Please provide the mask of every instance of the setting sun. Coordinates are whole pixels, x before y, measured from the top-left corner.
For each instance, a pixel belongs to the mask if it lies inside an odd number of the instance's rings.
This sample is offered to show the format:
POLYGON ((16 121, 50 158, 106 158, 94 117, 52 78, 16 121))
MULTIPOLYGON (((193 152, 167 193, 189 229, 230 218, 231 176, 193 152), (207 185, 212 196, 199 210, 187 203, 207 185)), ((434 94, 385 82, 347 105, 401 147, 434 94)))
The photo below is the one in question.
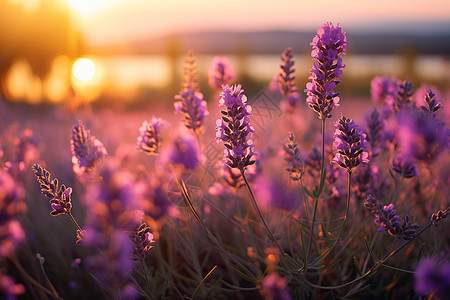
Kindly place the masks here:
POLYGON ((81 16, 82 17, 88 17, 101 12, 108 9, 109 7, 113 6, 116 1, 117 3, 117 0, 66 0, 69 4, 72 9, 77 12, 77 14, 81 16))
POLYGON ((81 58, 76 60, 72 67, 72 73, 75 78, 81 81, 87 82, 93 78, 96 70, 94 62, 92 60, 85 58, 81 58))

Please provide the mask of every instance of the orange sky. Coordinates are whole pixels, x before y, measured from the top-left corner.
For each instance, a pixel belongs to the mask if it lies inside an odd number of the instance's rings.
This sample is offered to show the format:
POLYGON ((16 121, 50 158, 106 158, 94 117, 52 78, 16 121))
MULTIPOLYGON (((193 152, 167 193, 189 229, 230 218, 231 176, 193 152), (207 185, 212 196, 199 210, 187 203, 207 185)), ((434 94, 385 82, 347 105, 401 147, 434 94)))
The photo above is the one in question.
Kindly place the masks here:
MULTIPOLYGON (((450 0, 312 0, 308 1, 302 0, 277 1, 273 0, 59 0, 71 6, 75 22, 89 42, 96 44, 124 42, 138 38, 155 36, 178 31, 205 30, 218 30, 290 29, 294 30, 319 28, 323 22, 330 21, 341 24, 345 28, 355 29, 370 26, 369 24, 396 21, 412 20, 417 22, 434 20, 445 21, 450 25, 450 0)), ((29 6, 47 0, 9 0, 10 2, 23 3, 29 6)))

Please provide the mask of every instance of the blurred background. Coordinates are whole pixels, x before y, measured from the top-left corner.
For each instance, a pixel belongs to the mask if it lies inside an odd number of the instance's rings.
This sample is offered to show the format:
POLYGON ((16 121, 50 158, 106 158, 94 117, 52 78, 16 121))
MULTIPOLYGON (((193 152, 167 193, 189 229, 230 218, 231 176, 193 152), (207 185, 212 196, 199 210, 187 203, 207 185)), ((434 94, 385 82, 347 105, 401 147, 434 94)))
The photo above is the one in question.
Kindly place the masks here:
POLYGON ((135 105, 151 101, 165 101, 172 107, 173 95, 179 91, 185 53, 191 48, 198 63, 200 83, 207 99, 214 91, 207 91, 207 72, 214 55, 227 56, 238 75, 238 80, 248 93, 256 93, 268 85, 278 70, 282 51, 289 46, 294 48, 298 87, 303 90, 312 64, 310 43, 317 29, 325 22, 339 23, 347 33, 349 43, 348 54, 344 57, 345 69, 340 91, 363 98, 370 99, 370 80, 377 75, 392 75, 412 81, 416 88, 421 82, 436 86, 446 96, 450 82, 450 2, 446 0, 399 0, 360 1, 346 0, 339 1, 323 0, 319 5, 314 1, 260 1, 140 0, 0 0, 0 95, 5 101, 24 103, 28 105, 60 103, 78 104, 95 101, 98 105, 119 102, 135 105))

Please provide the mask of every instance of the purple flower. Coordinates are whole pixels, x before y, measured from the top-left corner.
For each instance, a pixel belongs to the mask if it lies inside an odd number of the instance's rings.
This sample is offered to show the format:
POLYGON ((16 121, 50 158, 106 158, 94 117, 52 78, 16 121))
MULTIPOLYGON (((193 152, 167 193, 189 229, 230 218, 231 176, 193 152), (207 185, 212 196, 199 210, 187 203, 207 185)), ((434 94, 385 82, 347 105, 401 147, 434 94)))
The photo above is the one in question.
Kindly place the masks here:
POLYGON ((427 104, 419 107, 425 112, 430 115, 434 118, 437 111, 442 108, 442 102, 440 101, 436 98, 436 94, 430 89, 426 91, 424 98, 422 98, 422 105, 424 100, 427 104))
POLYGON ((436 261, 431 258, 425 258, 420 261, 416 270, 415 275, 415 289, 416 293, 420 296, 425 296, 430 294, 434 292, 436 297, 439 299, 447 299, 450 294, 450 265, 448 262, 440 263, 436 261))
POLYGON ((312 81, 307 83, 305 91, 308 96, 306 100, 309 107, 318 113, 318 118, 324 120, 331 117, 331 112, 334 107, 339 105, 339 94, 334 91, 335 86, 340 82, 340 78, 343 74, 342 70, 345 66, 342 62, 341 54, 346 54, 347 41, 345 33, 339 25, 335 26, 331 23, 325 23, 318 31, 310 45, 314 46, 310 56, 316 59, 310 72, 311 74, 309 78, 312 81))
POLYGON ((139 129, 140 136, 137 139, 137 149, 146 153, 150 155, 159 155, 159 149, 161 145, 160 134, 161 128, 164 124, 163 120, 159 118, 152 117, 151 122, 144 121, 142 125, 139 129))
POLYGON ((223 141, 226 148, 224 154, 224 158, 227 165, 231 168, 236 168, 243 172, 247 166, 255 163, 255 160, 252 161, 254 144, 250 137, 254 130, 250 123, 249 115, 252 108, 246 104, 247 98, 241 89, 241 85, 237 85, 230 87, 224 84, 223 91, 220 96, 219 106, 225 108, 221 112, 223 117, 215 122, 217 131, 216 136, 217 142, 223 141))
POLYGON ((143 201, 143 208, 145 215, 150 217, 155 221, 157 221, 164 216, 168 214, 173 205, 169 198, 168 183, 173 175, 173 174, 167 172, 162 166, 158 166, 154 172, 152 172, 152 176, 149 176, 141 183, 140 188, 142 189, 143 201))
POLYGON ((90 131, 85 129, 81 121, 78 121, 74 126, 72 130, 71 145, 72 158, 73 168, 74 172, 78 175, 89 173, 94 169, 101 159, 108 155, 106 149, 101 141, 90 135, 90 131))
POLYGON ((236 76, 228 60, 224 57, 219 56, 215 56, 209 70, 209 82, 210 86, 217 89, 221 89, 222 85, 231 84, 232 81, 236 76))
POLYGON ((201 132, 203 125, 205 117, 209 115, 207 108, 207 103, 203 99, 203 94, 199 92, 192 89, 183 89, 179 94, 174 97, 176 101, 174 104, 175 111, 183 115, 184 119, 183 124, 184 122, 185 127, 191 130, 197 134, 201 132))
POLYGON ((448 142, 450 131, 438 120, 417 111, 409 110, 401 112, 398 116, 398 121, 399 127, 397 136, 402 153, 407 157, 415 158, 421 160, 431 161, 437 159, 442 152, 448 151, 448 142))
POLYGON ((418 175, 417 167, 415 163, 412 159, 408 159, 402 156, 397 156, 393 161, 391 167, 391 169, 402 176, 402 177, 407 178, 417 177, 418 175))
POLYGON ((366 199, 369 194, 375 194, 379 192, 378 186, 380 179, 379 171, 377 166, 368 164, 362 167, 357 169, 355 172, 354 180, 356 184, 352 185, 352 189, 355 194, 357 200, 360 201, 366 199))
POLYGON ((393 106, 394 111, 398 113, 400 111, 405 108, 411 108, 412 104, 413 104, 412 99, 412 84, 408 80, 404 80, 403 82, 399 84, 398 89, 397 97, 394 101, 393 106))
POLYGON ((450 207, 448 207, 444 210, 440 210, 436 213, 432 214, 432 216, 430 219, 430 220, 435 227, 437 227, 437 223, 444 219, 448 218, 447 217, 450 213, 450 207))
POLYGON ((144 260, 147 255, 154 246, 155 242, 153 239, 153 235, 151 232, 150 226, 149 228, 146 223, 143 223, 137 227, 129 233, 130 239, 133 243, 134 247, 134 250, 132 255, 132 259, 136 261, 144 260))
POLYGON ((371 211, 369 212, 377 217, 373 222, 381 227, 377 230, 381 232, 387 231, 390 235, 407 240, 414 238, 415 234, 415 229, 419 228, 418 224, 411 224, 408 214, 404 217, 403 222, 400 221, 400 217, 396 214, 397 212, 393 204, 385 206, 376 200, 373 196, 369 195, 366 199, 364 206, 371 211))
POLYGON ((400 82, 397 78, 393 77, 378 76, 373 78, 371 82, 371 97, 373 102, 383 104, 391 106, 394 100, 397 96, 400 82))
POLYGON ((297 107, 298 107, 300 95, 299 94, 296 86, 295 85, 295 73, 293 55, 293 51, 291 47, 287 47, 282 54, 282 62, 280 65, 280 70, 279 74, 278 79, 279 88, 284 100, 281 105, 285 111, 294 112, 297 107))
POLYGON ((366 135, 361 131, 354 121, 343 116, 335 123, 336 129, 334 135, 333 149, 337 151, 335 157, 333 158, 333 162, 346 169, 350 173, 361 163, 368 163, 368 158, 367 145, 365 139, 366 135))
POLYGON ((370 153, 372 157, 377 156, 381 152, 381 148, 384 147, 385 141, 385 135, 384 131, 385 127, 385 123, 381 116, 376 108, 373 108, 369 114, 367 114, 365 119, 367 128, 367 135, 366 137, 367 141, 371 147, 370 153))
POLYGON ((41 192, 44 196, 50 199, 49 201, 52 209, 51 214, 52 216, 56 216, 62 214, 66 214, 70 215, 71 207, 72 209, 71 198, 72 188, 68 187, 68 188, 64 185, 59 186, 59 181, 55 177, 52 181, 50 175, 48 171, 37 164, 33 165, 33 170, 37 179, 40 184, 41 192))
POLYGON ((138 210, 142 209, 142 196, 133 179, 132 175, 127 171, 120 169, 116 161, 110 160, 105 165, 100 173, 102 180, 101 182, 92 183, 86 188, 85 201, 87 208, 87 224, 90 229, 95 228, 100 231, 105 231, 109 228, 118 228, 129 231, 133 230, 140 222, 141 216, 138 210))
POLYGON ((285 152, 285 159, 289 165, 287 169, 286 169, 289 173, 290 177, 293 181, 297 181, 301 179, 303 172, 304 174, 303 166, 303 162, 301 157, 299 148, 298 147, 293 134, 291 133, 288 138, 289 142, 282 146, 285 152))
POLYGON ((174 141, 173 145, 166 150, 164 155, 165 157, 165 161, 177 168, 180 167, 184 170, 194 170, 200 162, 200 155, 199 150, 197 144, 191 135, 187 134, 179 135, 174 141))
POLYGON ((287 285, 288 283, 286 278, 281 277, 276 273, 271 273, 265 277, 262 281, 262 293, 266 299, 271 300, 288 300, 293 299, 287 289, 287 285))

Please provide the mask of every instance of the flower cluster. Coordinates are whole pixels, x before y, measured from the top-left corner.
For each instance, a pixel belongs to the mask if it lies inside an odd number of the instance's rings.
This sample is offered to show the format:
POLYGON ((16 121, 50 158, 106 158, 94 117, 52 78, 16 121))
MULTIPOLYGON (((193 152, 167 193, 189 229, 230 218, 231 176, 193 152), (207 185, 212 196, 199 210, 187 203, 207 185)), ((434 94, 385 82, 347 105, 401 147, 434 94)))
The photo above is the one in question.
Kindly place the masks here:
POLYGON ((405 108, 409 107, 413 104, 412 99, 412 83, 407 80, 404 80, 400 85, 399 83, 397 96, 393 104, 393 108, 395 112, 398 112, 405 108))
POLYGON ((435 227, 437 226, 436 224, 447 217, 450 213, 450 207, 448 207, 444 210, 439 210, 437 213, 433 214, 432 215, 431 219, 430 219, 432 223, 435 227))
POLYGON ((250 123, 249 115, 252 107, 246 104, 247 98, 243 93, 240 85, 235 85, 231 87, 225 85, 220 96, 219 106, 226 108, 221 111, 223 117, 216 121, 217 128, 216 138, 218 142, 223 141, 226 148, 224 153, 224 157, 227 165, 231 168, 236 168, 243 172, 247 166, 254 164, 256 160, 252 160, 254 144, 250 137, 254 130, 250 123))
POLYGON ((59 182, 57 178, 51 180, 50 173, 39 165, 33 165, 33 170, 37 179, 40 184, 41 194, 50 199, 51 209, 52 207, 51 215, 56 216, 62 214, 68 214, 69 216, 72 207, 71 198, 72 188, 66 188, 64 184, 59 187, 59 182))
POLYGON ((291 133, 288 138, 289 142, 282 146, 286 154, 285 159, 289 165, 287 169, 286 169, 289 173, 291 179, 295 181, 300 180, 304 172, 303 168, 303 164, 299 149, 296 142, 293 134, 291 133))
POLYGON ((368 163, 368 156, 367 147, 365 139, 365 135, 354 122, 354 121, 343 116, 335 123, 336 129, 334 135, 334 139, 333 147, 337 152, 333 159, 333 162, 346 169, 350 174, 360 163, 368 163))
POLYGON ((375 107, 366 117, 367 134, 366 139, 369 144, 371 149, 370 153, 371 157, 375 157, 381 152, 381 148, 383 147, 385 142, 384 129, 385 126, 384 121, 381 117, 377 109, 375 107))
POLYGON ((408 159, 402 156, 397 156, 393 161, 391 167, 391 169, 402 176, 402 177, 407 178, 417 177, 418 175, 417 167, 415 163, 412 159, 408 159))
POLYGON ((278 76, 278 80, 279 88, 284 100, 281 105, 285 111, 294 112, 298 104, 300 96, 298 92, 297 88, 295 84, 295 73, 293 55, 293 51, 291 47, 287 47, 284 51, 281 58, 282 62, 280 65, 280 71, 278 76))
POLYGON ((331 112, 334 107, 339 105, 339 94, 334 91, 336 85, 340 82, 340 78, 343 74, 342 70, 345 66, 342 61, 341 54, 346 54, 347 41, 345 33, 339 25, 335 26, 330 23, 325 23, 318 31, 311 44, 313 48, 311 56, 316 59, 310 72, 311 74, 309 78, 312 81, 307 83, 305 91, 307 94, 307 99, 308 106, 318 114, 318 118, 324 120, 331 117, 331 112))
POLYGON ((162 119, 158 118, 152 117, 151 122, 144 121, 142 125, 139 129, 140 136, 137 139, 137 149, 147 154, 152 155, 158 155, 161 144, 160 135, 161 128, 164 123, 162 119))
POLYGON ((236 76, 228 60, 225 57, 215 56, 209 70, 209 82, 210 86, 217 89, 221 89, 222 85, 231 84, 232 81, 236 76))
POLYGON ((172 145, 168 147, 164 153, 164 160, 169 164, 177 168, 181 167, 182 170, 194 170, 200 162, 200 155, 199 150, 197 144, 191 135, 187 134, 182 135, 180 134, 174 141, 172 145))
POLYGON ((438 119, 432 118, 418 111, 412 110, 406 110, 399 113, 398 118, 399 129, 398 130, 398 140, 402 152, 406 157, 410 157, 421 160, 432 161, 438 158, 440 154, 448 150, 448 143, 450 132, 438 119))
POLYGON ((202 129, 205 117, 209 115, 207 108, 207 103, 203 99, 203 95, 199 90, 197 81, 195 60, 194 59, 191 52, 188 52, 185 64, 185 73, 182 88, 179 94, 175 96, 175 100, 174 104, 175 112, 180 113, 184 118, 184 125, 196 134, 200 133, 201 129, 202 129))
POLYGON ((415 290, 418 295, 423 296, 428 295, 432 293, 439 299, 447 299, 450 294, 450 263, 446 262, 442 262, 440 263, 431 258, 427 258, 420 260, 415 273, 415 290))
POLYGON ((373 78, 371 82, 371 96, 372 100, 376 103, 387 104, 385 105, 391 106, 395 98, 397 97, 400 81, 394 77, 376 76, 378 77, 373 78))
POLYGON ((426 102, 426 106, 424 105, 419 107, 424 111, 434 118, 437 111, 442 108, 442 103, 438 100, 436 98, 436 94, 430 89, 426 91, 426 96, 425 94, 424 101, 426 102))
POLYGON ((141 201, 142 199, 135 186, 133 179, 129 173, 120 169, 114 161, 108 161, 100 173, 103 182, 92 183, 87 187, 85 200, 85 204, 87 209, 86 230, 83 236, 82 244, 96 247, 97 251, 86 259, 88 267, 100 281, 109 288, 110 296, 117 298, 133 298, 135 291, 130 281, 130 276, 133 266, 132 260, 134 248, 133 243, 130 239, 129 232, 135 230, 142 222, 141 201))
POLYGON ((89 173, 94 169, 101 159, 108 155, 107 151, 101 141, 90 135, 90 131, 85 129, 81 121, 78 121, 74 126, 72 130, 71 145, 72 157, 73 169, 76 174, 80 175, 84 174, 89 173))
POLYGON ((136 261, 141 261, 145 259, 147 255, 154 246, 155 242, 153 239, 153 235, 151 232, 150 226, 149 228, 146 223, 142 223, 129 233, 130 240, 134 243, 134 249, 131 258, 136 261))
POLYGON ((418 224, 413 224, 411 223, 408 215, 405 216, 403 222, 400 222, 400 217, 396 213, 394 205, 392 204, 385 206, 376 200, 373 196, 369 195, 366 199, 364 206, 371 211, 370 212, 376 216, 374 223, 379 225, 381 227, 377 230, 381 232, 387 231, 390 235, 407 240, 414 238, 415 234, 415 229, 419 228, 418 224))

